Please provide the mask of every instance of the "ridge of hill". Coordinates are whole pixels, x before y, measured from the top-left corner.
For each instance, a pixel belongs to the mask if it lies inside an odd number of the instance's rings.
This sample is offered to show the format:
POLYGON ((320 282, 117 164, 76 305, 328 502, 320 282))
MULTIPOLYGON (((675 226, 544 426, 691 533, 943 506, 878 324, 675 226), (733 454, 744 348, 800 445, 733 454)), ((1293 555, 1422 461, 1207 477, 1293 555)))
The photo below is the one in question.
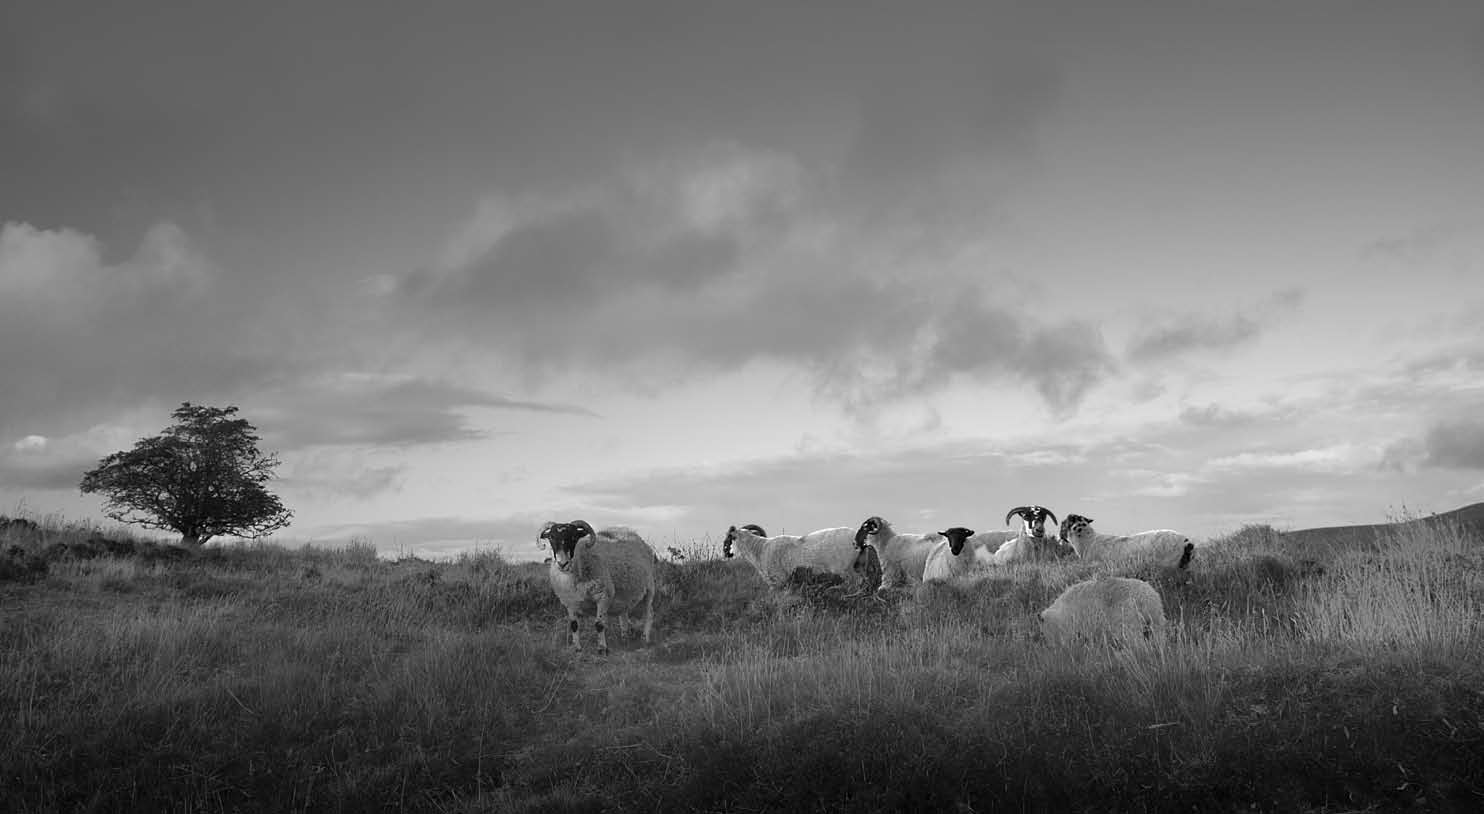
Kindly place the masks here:
POLYGON ((1410 527, 1422 527, 1453 526, 1461 531, 1484 535, 1484 501, 1446 512, 1389 523, 1319 527, 1282 532, 1282 537, 1286 542, 1299 545, 1331 544, 1340 542, 1365 544, 1377 542, 1382 536, 1406 530, 1410 527))

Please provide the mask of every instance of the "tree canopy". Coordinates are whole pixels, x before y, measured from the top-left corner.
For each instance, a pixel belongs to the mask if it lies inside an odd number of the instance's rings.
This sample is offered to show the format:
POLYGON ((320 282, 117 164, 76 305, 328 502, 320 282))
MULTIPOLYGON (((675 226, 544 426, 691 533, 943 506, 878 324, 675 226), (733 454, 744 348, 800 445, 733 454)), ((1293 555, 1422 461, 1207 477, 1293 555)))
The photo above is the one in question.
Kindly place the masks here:
POLYGON ((176 423, 159 434, 139 440, 131 450, 112 453, 81 478, 80 491, 105 495, 104 515, 117 521, 179 532, 185 545, 201 545, 216 536, 260 537, 287 526, 293 513, 265 488, 279 462, 277 455, 259 452, 255 427, 245 419, 235 417, 237 406, 211 407, 184 403, 172 413, 176 423))

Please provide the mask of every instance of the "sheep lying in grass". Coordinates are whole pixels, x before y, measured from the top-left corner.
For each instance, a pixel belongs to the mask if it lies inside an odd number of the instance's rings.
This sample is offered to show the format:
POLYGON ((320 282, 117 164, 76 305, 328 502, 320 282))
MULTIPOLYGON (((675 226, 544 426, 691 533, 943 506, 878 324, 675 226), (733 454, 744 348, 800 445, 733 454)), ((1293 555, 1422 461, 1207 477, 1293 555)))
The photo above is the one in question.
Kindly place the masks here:
POLYGON ((1055 515, 1049 509, 1036 505, 1015 507, 1006 514, 1005 523, 1009 523, 1012 517, 1019 516, 1022 520, 1022 528, 1016 535, 999 546, 988 558, 993 565, 1005 565, 1017 562, 1040 562, 1069 556, 1073 553, 1071 548, 1060 544, 1059 540, 1046 536, 1045 525, 1048 518, 1053 523, 1057 522, 1055 515))
POLYGON ((892 587, 920 582, 929 555, 943 538, 939 533, 918 534, 914 533, 897 533, 889 522, 878 516, 873 516, 864 520, 855 533, 854 541, 857 548, 874 546, 880 557, 883 572, 881 584, 878 590, 885 590, 892 587))
POLYGON ((992 565, 991 555, 1014 533, 1002 532, 990 532, 977 535, 973 529, 959 526, 946 529, 938 532, 944 539, 937 543, 929 555, 922 576, 922 582, 946 581, 954 577, 965 575, 976 568, 992 565))
POLYGON ((852 576, 859 551, 854 543, 854 529, 840 527, 817 530, 802 536, 784 535, 769 537, 763 528, 755 524, 729 527, 723 545, 724 558, 730 558, 739 555, 757 570, 764 581, 772 588, 782 588, 796 567, 804 567, 845 576, 852 576))
POLYGON ((1193 556, 1195 546, 1185 534, 1167 529, 1155 530, 1120 536, 1101 534, 1092 528, 1093 519, 1070 513, 1061 524, 1060 537, 1075 550, 1079 558, 1097 561, 1113 561, 1139 556, 1149 556, 1158 561, 1177 565, 1181 569, 1186 569, 1193 556))
POLYGON ((1077 583, 1064 590, 1051 605, 1038 615, 1047 640, 1065 642, 1082 637, 1117 639, 1149 638, 1162 631, 1166 623, 1162 601, 1155 587, 1142 580, 1104 575, 1095 579, 1077 583))
POLYGON ((570 644, 581 653, 578 618, 582 612, 594 612, 599 655, 608 653, 604 621, 610 613, 620 614, 622 628, 629 627, 629 613, 642 606, 644 613, 642 638, 646 644, 651 641, 656 580, 656 558, 650 546, 633 530, 623 527, 611 527, 596 533, 586 521, 576 520, 567 523, 547 522, 538 537, 549 542, 553 552, 549 567, 549 578, 554 592, 568 612, 570 644))

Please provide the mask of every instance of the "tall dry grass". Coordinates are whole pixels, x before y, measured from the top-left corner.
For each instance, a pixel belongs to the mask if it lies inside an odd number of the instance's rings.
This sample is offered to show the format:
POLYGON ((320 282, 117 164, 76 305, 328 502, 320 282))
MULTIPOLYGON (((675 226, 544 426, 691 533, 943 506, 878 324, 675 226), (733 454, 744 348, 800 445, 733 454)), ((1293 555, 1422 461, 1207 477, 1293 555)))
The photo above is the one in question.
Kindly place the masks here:
POLYGON ((1480 656, 1481 540, 1455 529, 1345 549, 1324 562, 1306 562, 1269 529, 1253 527, 1203 546, 1188 573, 1146 561, 1116 571, 1150 580, 1163 594, 1172 629, 1149 647, 1046 645, 1030 620, 1065 587, 1099 571, 1076 562, 1011 568, 892 598, 847 601, 828 591, 768 592, 745 565, 698 556, 663 563, 655 644, 617 643, 612 657, 574 656, 564 647, 562 614, 540 565, 511 565, 492 552, 440 563, 377 560, 369 545, 335 550, 265 544, 213 548, 184 557, 157 557, 144 547, 26 544, 43 571, 0 581, 0 747, 5 799, 10 810, 371 810, 463 811, 1040 810, 1474 810, 1484 798, 1484 657, 1480 656))

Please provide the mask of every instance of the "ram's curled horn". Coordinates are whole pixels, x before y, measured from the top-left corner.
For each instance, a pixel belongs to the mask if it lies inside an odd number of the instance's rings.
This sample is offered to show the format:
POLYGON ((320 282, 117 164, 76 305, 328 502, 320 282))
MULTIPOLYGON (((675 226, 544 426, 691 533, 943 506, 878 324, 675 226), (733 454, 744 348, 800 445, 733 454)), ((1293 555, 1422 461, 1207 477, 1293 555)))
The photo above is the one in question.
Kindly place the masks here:
POLYGON ((865 540, 868 535, 878 532, 883 521, 879 516, 871 516, 864 521, 855 533, 855 544, 858 549, 865 547, 865 540))
POLYGON ((584 534, 583 536, 592 536, 596 541, 596 533, 590 524, 583 520, 573 520, 568 524, 569 526, 583 530, 584 534))
POLYGON ((740 527, 740 528, 749 530, 762 537, 766 537, 768 536, 765 530, 760 525, 748 523, 740 527))
POLYGON ((1024 519, 1030 520, 1029 514, 1032 508, 1028 506, 1020 506, 1012 509, 1006 514, 1004 523, 1008 525, 1012 517, 1019 515, 1024 519))
POLYGON ((1057 524, 1059 522, 1053 512, 1044 507, 1036 506, 1034 508, 1048 517, 1053 524, 1057 524))

